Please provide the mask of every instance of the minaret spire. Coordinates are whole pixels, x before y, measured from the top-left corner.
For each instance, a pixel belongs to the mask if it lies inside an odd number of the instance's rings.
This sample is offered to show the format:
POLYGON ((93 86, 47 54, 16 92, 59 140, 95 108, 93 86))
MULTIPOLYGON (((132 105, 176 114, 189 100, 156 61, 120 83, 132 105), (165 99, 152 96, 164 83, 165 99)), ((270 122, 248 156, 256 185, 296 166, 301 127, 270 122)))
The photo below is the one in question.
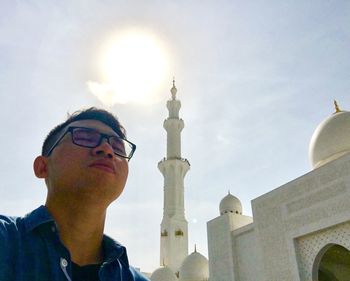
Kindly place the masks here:
POLYGON ((181 132, 184 127, 184 121, 179 118, 179 111, 181 107, 181 102, 176 97, 177 90, 175 86, 175 79, 173 79, 173 84, 171 90, 171 99, 167 101, 167 107, 169 112, 169 116, 164 122, 163 126, 167 133, 167 150, 166 157, 158 163, 158 167, 164 178, 164 199, 163 218, 161 224, 161 234, 160 257, 160 261, 170 267, 175 273, 178 272, 182 262, 188 254, 188 224, 185 218, 184 205, 184 178, 190 167, 189 161, 181 157, 181 132))
POLYGON ((181 158, 181 132, 184 126, 183 120, 179 118, 179 111, 181 107, 181 103, 176 97, 177 90, 175 86, 175 80, 173 80, 173 85, 171 89, 171 95, 172 99, 167 101, 167 106, 169 113, 168 119, 164 120, 164 127, 167 132, 167 158, 181 158))
POLYGON ((171 91, 172 99, 173 100, 177 99, 176 98, 176 96, 177 90, 175 84, 175 77, 173 77, 173 85, 170 91, 171 91))

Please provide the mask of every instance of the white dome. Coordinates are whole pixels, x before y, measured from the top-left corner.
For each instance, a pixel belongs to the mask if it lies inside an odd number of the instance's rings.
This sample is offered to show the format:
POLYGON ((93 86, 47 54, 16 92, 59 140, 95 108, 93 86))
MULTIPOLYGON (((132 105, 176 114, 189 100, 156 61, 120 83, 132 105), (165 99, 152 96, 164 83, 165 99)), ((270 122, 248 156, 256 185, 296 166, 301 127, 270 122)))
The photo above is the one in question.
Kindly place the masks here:
POLYGON ((204 256, 199 253, 195 251, 193 253, 186 257, 182 264, 180 268, 179 275, 180 281, 204 281, 209 279, 209 270, 208 261, 204 256))
POLYGON ((157 269, 152 273, 151 278, 150 276, 151 281, 178 281, 176 276, 169 267, 165 266, 157 269))
POLYGON ((335 113, 323 121, 316 129, 311 139, 309 147, 309 157, 312 164, 315 169, 331 161, 336 159, 349 152, 350 152, 350 112, 346 111, 341 111, 335 113))
POLYGON ((232 195, 230 193, 227 195, 221 200, 219 208, 220 210, 220 215, 222 215, 226 213, 231 213, 242 214, 242 206, 240 200, 236 197, 232 195))

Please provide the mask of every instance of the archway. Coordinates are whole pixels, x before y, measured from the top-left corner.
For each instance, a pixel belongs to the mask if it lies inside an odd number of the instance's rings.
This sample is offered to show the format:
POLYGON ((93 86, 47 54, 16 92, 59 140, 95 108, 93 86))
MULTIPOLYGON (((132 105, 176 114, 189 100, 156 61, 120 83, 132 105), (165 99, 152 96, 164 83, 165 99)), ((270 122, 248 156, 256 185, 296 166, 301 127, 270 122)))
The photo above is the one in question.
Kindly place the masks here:
POLYGON ((314 272, 314 276, 313 280, 322 281, 348 281, 350 274, 350 251, 344 247, 340 245, 336 244, 329 244, 322 249, 317 256, 315 260, 313 274, 314 272))

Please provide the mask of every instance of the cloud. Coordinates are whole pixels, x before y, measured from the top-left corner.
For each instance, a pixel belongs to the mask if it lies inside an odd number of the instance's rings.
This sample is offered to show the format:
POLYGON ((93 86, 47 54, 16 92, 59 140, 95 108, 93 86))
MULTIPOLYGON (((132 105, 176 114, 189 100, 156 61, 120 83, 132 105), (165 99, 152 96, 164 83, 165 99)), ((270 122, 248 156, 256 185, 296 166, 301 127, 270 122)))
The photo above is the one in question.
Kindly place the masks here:
POLYGON ((124 104, 128 102, 128 98, 124 95, 118 93, 112 85, 107 83, 101 83, 93 81, 89 81, 88 80, 87 85, 91 93, 98 98, 98 100, 108 107, 112 107, 113 105, 117 103, 124 104))
POLYGON ((216 137, 217 141, 222 144, 225 145, 230 145, 231 143, 230 139, 220 134, 219 133, 216 137))

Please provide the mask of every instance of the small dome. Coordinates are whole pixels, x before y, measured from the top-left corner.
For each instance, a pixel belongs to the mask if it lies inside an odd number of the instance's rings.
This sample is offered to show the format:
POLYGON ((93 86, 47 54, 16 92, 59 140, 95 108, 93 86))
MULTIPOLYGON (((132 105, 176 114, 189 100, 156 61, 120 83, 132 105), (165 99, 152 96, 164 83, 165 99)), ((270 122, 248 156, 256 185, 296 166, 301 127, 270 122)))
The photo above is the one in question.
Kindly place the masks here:
POLYGON ((205 281, 209 279, 209 269, 208 260, 204 256, 199 253, 195 251, 193 253, 186 257, 181 266, 179 271, 179 275, 180 281, 205 281))
POLYGON ((324 120, 316 129, 311 139, 309 147, 309 157, 312 164, 315 169, 350 152, 350 112, 346 111, 338 111, 332 115, 324 120))
POLYGON ((150 277, 151 281, 178 281, 176 276, 169 267, 165 266, 164 266, 155 270, 150 277))
POLYGON ((242 206, 240 200, 236 197, 232 195, 230 193, 227 195, 221 200, 219 208, 220 210, 220 215, 222 215, 226 213, 229 213, 242 214, 242 206))

